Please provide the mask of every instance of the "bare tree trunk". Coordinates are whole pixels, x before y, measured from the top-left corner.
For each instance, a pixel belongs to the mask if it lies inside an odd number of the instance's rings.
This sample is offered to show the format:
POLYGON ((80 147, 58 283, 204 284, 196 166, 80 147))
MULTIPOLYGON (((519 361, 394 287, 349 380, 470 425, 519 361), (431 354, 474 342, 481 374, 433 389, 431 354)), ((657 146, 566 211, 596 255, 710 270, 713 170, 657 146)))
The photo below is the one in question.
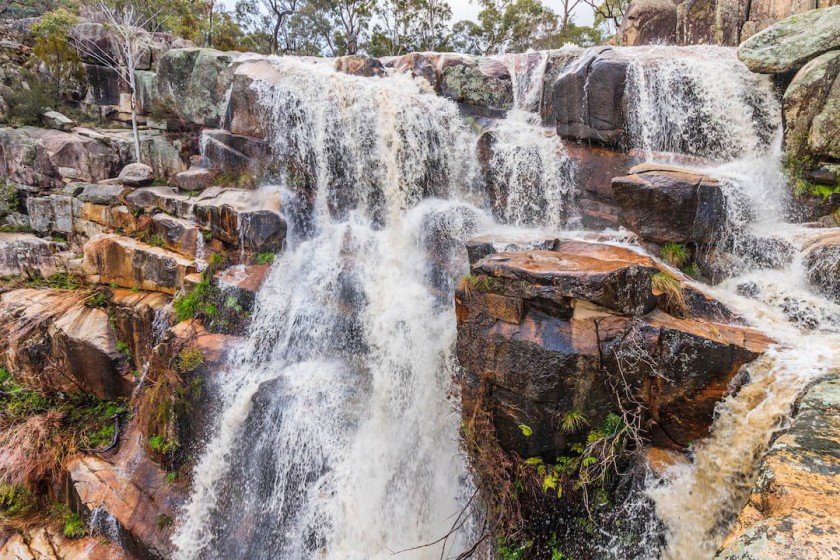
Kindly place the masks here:
POLYGON ((141 149, 139 131, 137 119, 136 101, 136 97, 134 93, 131 94, 131 107, 132 123, 134 147, 136 162, 141 163, 141 149))

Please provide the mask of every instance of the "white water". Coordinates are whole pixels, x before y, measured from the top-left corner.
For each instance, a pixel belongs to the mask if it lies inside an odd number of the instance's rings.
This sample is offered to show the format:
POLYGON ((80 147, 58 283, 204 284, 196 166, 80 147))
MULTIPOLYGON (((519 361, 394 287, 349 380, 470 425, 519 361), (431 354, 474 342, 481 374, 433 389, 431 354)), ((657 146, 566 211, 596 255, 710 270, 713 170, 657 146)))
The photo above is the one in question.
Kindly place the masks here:
MULTIPOLYGON (((475 173, 474 139, 452 104, 421 89, 404 75, 375 80, 351 77, 293 60, 276 59, 286 78, 279 84, 258 86, 263 106, 268 110, 275 153, 305 163, 316 186, 312 194, 284 191, 287 208, 309 216, 292 219, 287 251, 279 257, 259 294, 248 340, 236 349, 219 387, 224 412, 195 471, 194 490, 175 534, 176 558, 324 558, 363 559, 390 557, 392 552, 434 541, 446 534, 472 490, 458 442, 459 411, 450 370, 455 329, 450 302, 455 278, 465 272, 464 241, 489 219, 469 205, 425 197, 469 192, 475 173)), ((446 541, 446 553, 461 551, 468 543, 468 524, 446 541)), ((400 555, 404 558, 438 558, 441 544, 400 555)))

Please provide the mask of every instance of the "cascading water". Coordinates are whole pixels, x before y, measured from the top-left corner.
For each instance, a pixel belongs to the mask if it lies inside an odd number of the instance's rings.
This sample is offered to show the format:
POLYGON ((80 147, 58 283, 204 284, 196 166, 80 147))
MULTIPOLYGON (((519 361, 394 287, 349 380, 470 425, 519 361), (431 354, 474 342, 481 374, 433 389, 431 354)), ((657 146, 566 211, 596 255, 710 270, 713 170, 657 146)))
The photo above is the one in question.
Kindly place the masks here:
POLYGON ((513 109, 491 126, 485 143, 486 151, 484 155, 486 169, 492 171, 488 180, 492 191, 497 216, 504 222, 521 226, 542 225, 557 229, 574 224, 575 172, 574 162, 566 153, 562 142, 555 132, 542 126, 538 113, 542 97, 545 72, 549 57, 548 51, 505 56, 505 61, 511 75, 513 94, 513 109))
MULTIPOLYGON (((652 547, 644 557, 680 560, 706 560, 713 557, 749 494, 756 465, 775 432, 785 426, 793 403, 806 384, 840 365, 840 350, 835 345, 840 307, 814 292, 807 282, 801 254, 803 243, 809 237, 807 228, 783 223, 789 191, 781 171, 780 106, 769 78, 752 74, 734 59, 734 50, 712 47, 681 49, 654 47, 639 50, 632 63, 628 83, 631 129, 640 149, 673 152, 666 161, 679 161, 682 154, 705 157, 711 163, 698 169, 719 179, 727 202, 727 222, 720 241, 740 263, 732 271, 735 275, 710 291, 780 343, 748 368, 751 383, 718 404, 711 436, 695 445, 691 463, 674 465, 661 477, 650 477, 646 494, 654 501, 657 518, 665 525, 665 548, 652 547), (805 325, 800 319, 803 309, 809 319, 805 325)), ((609 554, 621 559, 622 547, 614 544, 609 554)))
MULTIPOLYGON (((465 272, 464 240, 489 219, 470 205, 433 199, 420 202, 429 195, 445 196, 458 187, 468 191, 475 177, 474 139, 453 104, 426 92, 404 75, 374 80, 353 77, 291 59, 274 59, 284 78, 278 83, 257 85, 276 154, 307 175, 294 192, 284 190, 291 225, 286 248, 260 292, 247 342, 235 349, 218 388, 224 412, 195 471, 194 490, 174 538, 178 558, 270 559, 314 558, 368 559, 431 542, 448 533, 472 491, 458 444, 459 414, 450 370, 455 329, 451 307, 454 278, 465 272)), ((402 554, 406 558, 429 558, 467 546, 471 517, 468 513, 445 542, 402 554)))

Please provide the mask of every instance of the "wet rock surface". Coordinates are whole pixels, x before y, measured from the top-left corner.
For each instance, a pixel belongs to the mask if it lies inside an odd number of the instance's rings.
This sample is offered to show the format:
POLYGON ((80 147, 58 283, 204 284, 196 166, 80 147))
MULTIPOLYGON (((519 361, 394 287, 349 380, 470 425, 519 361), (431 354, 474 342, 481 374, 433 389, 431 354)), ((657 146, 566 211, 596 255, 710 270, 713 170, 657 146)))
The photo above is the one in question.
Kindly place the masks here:
POLYGON ((551 459, 564 453, 570 441, 557 426, 558 419, 570 411, 577 411, 596 424, 610 411, 643 403, 644 429, 656 444, 679 448, 707 433, 715 405, 741 366, 757 358, 771 341, 756 331, 734 324, 717 323, 669 314, 666 297, 653 283, 661 274, 654 261, 630 250, 603 244, 561 240, 549 249, 500 252, 474 257, 470 276, 461 282, 456 298, 459 361, 467 370, 466 392, 487 389, 500 446, 523 457, 542 456, 551 459), (527 425, 533 433, 525 436, 519 426, 527 425))
POLYGON ((776 440, 762 461, 751 496, 716 559, 721 560, 776 560, 795 558, 831 558, 839 553, 838 537, 840 530, 836 509, 840 496, 838 481, 840 477, 840 377, 834 374, 815 383, 805 391, 790 429, 776 440))
POLYGON ((629 175, 612 179, 612 186, 615 199, 620 208, 620 219, 622 224, 645 240, 657 243, 684 243, 691 242, 708 243, 714 240, 726 218, 725 199, 717 180, 697 172, 677 167, 651 164, 642 164, 631 168, 629 175))

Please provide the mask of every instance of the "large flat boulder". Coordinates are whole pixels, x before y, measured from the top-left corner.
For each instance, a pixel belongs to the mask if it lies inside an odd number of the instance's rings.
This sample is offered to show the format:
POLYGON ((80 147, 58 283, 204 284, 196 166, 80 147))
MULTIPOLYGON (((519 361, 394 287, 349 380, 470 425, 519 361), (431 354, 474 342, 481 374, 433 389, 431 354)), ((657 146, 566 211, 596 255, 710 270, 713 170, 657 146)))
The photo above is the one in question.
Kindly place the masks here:
POLYGON ((0 294, 0 346, 6 363, 16 378, 26 385, 38 390, 67 391, 85 391, 105 400, 130 395, 132 383, 127 356, 118 350, 116 334, 109 324, 108 314, 104 309, 85 306, 85 292, 44 289, 19 289, 0 294))
POLYGON ((280 214, 280 199, 278 193, 262 193, 249 190, 217 187, 212 187, 203 191, 201 195, 195 198, 194 212, 196 221, 201 227, 212 231, 213 235, 228 243, 241 245, 248 250, 259 251, 270 251, 279 249, 284 241, 286 232, 286 224, 280 214))
MULTIPOLYGON (((840 4, 837 0, 798 0, 793 2, 789 0, 751 0, 746 7, 748 13, 741 29, 740 42, 744 41, 753 35, 792 15, 820 8, 825 8, 840 4)), ((739 0, 727 0, 731 3, 739 0)))
POLYGON ((621 209, 620 215, 621 223, 644 239, 656 243, 707 243, 713 241, 725 219, 726 201, 717 179, 689 169, 655 164, 642 164, 632 167, 629 175, 613 178, 612 187, 615 200, 621 209))
MULTIPOLYGON (((682 318, 668 313, 667 297, 656 284, 664 267, 649 257, 629 249, 595 242, 535 240, 542 249, 519 249, 508 243, 504 252, 493 252, 491 240, 478 240, 472 248, 471 274, 460 283, 456 296, 458 329, 457 356, 466 373, 464 396, 469 403, 484 392, 501 447, 525 457, 540 456, 552 461, 565 453, 576 437, 558 428, 556 420, 571 411, 582 414, 594 427, 610 412, 633 408, 640 417, 641 430, 657 445, 678 449, 707 434, 716 404, 742 366, 758 357, 771 341, 756 331, 733 322, 711 322, 702 305, 688 306, 682 318)), ((679 291, 686 290, 681 279, 671 278, 679 291)))
POLYGON ((55 243, 28 233, 0 233, 0 277, 23 275, 29 273, 35 273, 40 276, 47 277, 58 271, 63 269, 63 261, 56 255, 57 247, 55 243))
POLYGON ((776 74, 798 70, 810 60, 826 52, 840 47, 840 5, 821 9, 813 10, 793 15, 750 37, 738 48, 738 56, 753 72, 776 74))
POLYGON ((40 148, 44 150, 52 163, 58 170, 61 177, 79 181, 97 182, 114 176, 123 165, 123 159, 117 148, 110 143, 72 132, 25 127, 26 134, 37 143, 40 148))
POLYGON ((8 180, 45 189, 61 185, 61 179, 58 169, 49 156, 42 148, 37 139, 33 138, 27 133, 29 129, 25 127, 19 128, 10 128, 2 127, 0 131, 0 172, 8 180))
POLYGON ((790 429, 775 441, 763 459, 749 500, 715 560, 779 560, 836 557, 840 551, 840 521, 837 516, 837 507, 840 502, 840 378, 834 374, 812 385, 805 393, 790 429))
POLYGON ((100 283, 107 284, 113 283, 119 286, 173 294, 182 287, 185 276, 197 270, 193 261, 166 249, 149 245, 129 237, 110 234, 101 234, 92 238, 85 244, 83 267, 85 273, 100 283))

